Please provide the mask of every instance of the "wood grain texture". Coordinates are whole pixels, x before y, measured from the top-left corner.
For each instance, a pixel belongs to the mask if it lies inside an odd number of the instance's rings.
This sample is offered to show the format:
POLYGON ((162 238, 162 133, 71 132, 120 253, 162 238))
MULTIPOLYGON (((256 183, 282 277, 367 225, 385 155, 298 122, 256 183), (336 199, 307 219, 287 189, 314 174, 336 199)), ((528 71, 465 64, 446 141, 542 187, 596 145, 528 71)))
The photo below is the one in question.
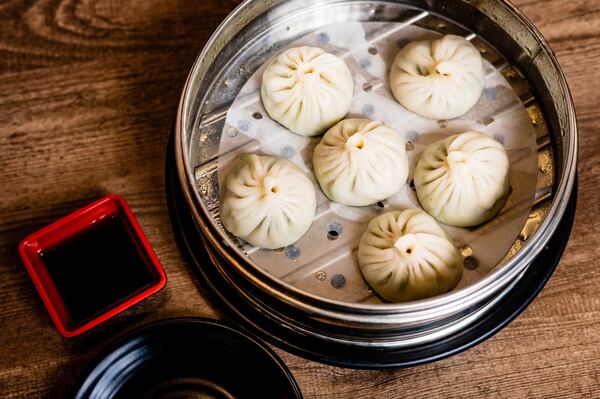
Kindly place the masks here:
MULTIPOLYGON (((168 132, 173 119, 183 82, 194 58, 217 25, 234 8, 236 1, 140 0, 0 0, 0 398, 65 397, 87 363, 115 337, 139 325, 169 316, 186 315, 225 317, 217 303, 212 303, 180 256, 169 222, 164 191, 164 161, 168 132), (88 334, 72 340, 64 340, 56 332, 16 253, 18 243, 25 235, 111 191, 122 194, 129 203, 170 277, 165 290, 88 334)), ((600 187, 600 110, 598 106, 600 84, 600 2, 585 0, 520 0, 514 2, 537 25, 553 47, 566 74, 576 104, 580 130, 579 191, 577 215, 570 243, 560 265, 541 295, 517 320, 491 339, 460 355, 429 365, 394 371, 358 371, 325 366, 277 350, 291 369, 307 398, 487 397, 500 398, 600 397, 600 187)))

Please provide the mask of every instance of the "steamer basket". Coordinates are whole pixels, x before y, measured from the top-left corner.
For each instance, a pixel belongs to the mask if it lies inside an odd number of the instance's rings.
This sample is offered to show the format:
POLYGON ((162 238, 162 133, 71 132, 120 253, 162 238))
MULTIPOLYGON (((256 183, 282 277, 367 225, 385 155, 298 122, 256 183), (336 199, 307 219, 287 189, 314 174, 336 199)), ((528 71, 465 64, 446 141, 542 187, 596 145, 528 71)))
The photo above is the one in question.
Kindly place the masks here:
MULTIPOLYGON (((520 12, 506 2, 496 0, 468 1, 464 0, 428 1, 246 1, 230 14, 209 40, 191 70, 182 95, 175 126, 173 155, 179 184, 197 235, 202 239, 213 263, 201 265, 201 271, 221 296, 234 295, 272 323, 292 333, 287 344, 301 354, 310 350, 298 342, 288 342, 295 337, 310 337, 311 342, 338 345, 374 352, 391 351, 430 343, 461 331, 484 317, 510 294, 534 260, 540 256, 561 223, 574 189, 577 153, 577 130, 573 104, 565 79, 551 50, 539 32, 520 12), (254 264, 220 224, 218 216, 218 188, 217 171, 220 139, 227 111, 245 82, 267 60, 293 40, 328 24, 340 21, 393 21, 446 33, 460 34, 472 41, 486 59, 503 74, 524 105, 532 120, 538 146, 538 176, 534 206, 521 234, 503 260, 493 271, 468 286, 431 299, 399 304, 341 302, 302 290, 273 276, 254 264), (286 39, 275 43, 266 43, 266 32, 278 31, 286 39)), ((339 364, 345 362, 330 358, 323 360, 339 364)), ((274 342, 281 343, 282 337, 273 337, 274 342)), ((203 248, 189 248, 194 252, 203 248)))

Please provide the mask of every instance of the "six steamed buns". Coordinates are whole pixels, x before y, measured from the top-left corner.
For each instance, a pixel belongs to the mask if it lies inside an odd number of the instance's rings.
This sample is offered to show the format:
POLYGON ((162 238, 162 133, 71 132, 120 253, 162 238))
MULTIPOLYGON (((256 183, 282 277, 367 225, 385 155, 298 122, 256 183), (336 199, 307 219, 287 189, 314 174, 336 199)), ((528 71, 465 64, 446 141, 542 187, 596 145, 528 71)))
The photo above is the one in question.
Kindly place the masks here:
MULTIPOLYGON (((414 179, 418 199, 426 213, 417 209, 389 212, 372 219, 359 243, 358 261, 361 272, 371 287, 384 299, 394 302, 416 300, 441 294, 454 288, 462 276, 462 258, 443 230, 431 216, 446 224, 457 226, 473 226, 488 221, 501 209, 508 195, 508 159, 502 146, 481 132, 465 132, 428 145, 416 165, 414 179)), ((270 117, 296 134, 313 137, 327 131, 314 150, 313 163, 315 176, 323 191, 332 201, 351 206, 366 206, 388 198, 400 190, 408 177, 409 165, 404 142, 398 133, 381 122, 358 118, 341 120, 349 111, 353 92, 353 77, 343 60, 318 48, 305 46, 286 50, 268 64, 263 74, 261 96, 265 109, 270 117)), ((220 205, 221 220, 228 231, 256 246, 273 249, 288 245, 298 240, 309 228, 315 213, 316 203, 313 184, 304 173, 291 162, 277 157, 249 155, 238 160, 225 182, 225 192, 220 205)), ((484 74, 480 53, 463 37, 448 35, 436 40, 413 42, 404 47, 395 58, 390 73, 390 84, 394 97, 407 109, 427 118, 450 119, 466 113, 478 100, 483 89, 484 74)))

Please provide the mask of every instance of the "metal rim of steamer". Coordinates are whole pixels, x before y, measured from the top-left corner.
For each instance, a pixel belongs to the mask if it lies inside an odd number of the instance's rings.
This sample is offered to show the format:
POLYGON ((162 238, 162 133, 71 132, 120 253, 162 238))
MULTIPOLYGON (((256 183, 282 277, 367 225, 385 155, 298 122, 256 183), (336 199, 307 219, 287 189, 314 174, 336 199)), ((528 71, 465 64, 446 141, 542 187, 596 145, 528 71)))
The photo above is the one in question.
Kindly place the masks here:
POLYGON ((554 232, 565 209, 574 182, 577 156, 577 130, 573 103, 564 77, 551 50, 539 32, 519 11, 504 1, 468 1, 462 0, 439 2, 412 1, 398 2, 329 2, 339 6, 343 4, 368 4, 373 6, 376 14, 377 8, 386 4, 400 3, 443 16, 476 32, 517 65, 536 91, 551 133, 554 155, 554 168, 552 201, 545 211, 546 215, 536 232, 500 267, 476 283, 461 290, 432 299, 403 304, 366 305, 342 303, 321 298, 298 290, 267 275, 230 248, 231 244, 207 211, 194 185, 193 167, 189 165, 188 152, 197 109, 202 102, 203 83, 209 80, 207 73, 220 52, 252 19, 279 6, 287 8, 292 1, 276 1, 270 5, 248 0, 231 13, 215 32, 196 61, 188 77, 179 106, 176 125, 175 150, 178 175, 194 217, 210 250, 218 254, 221 259, 219 266, 281 302, 301 310, 327 323, 374 326, 379 325, 419 325, 480 307, 509 284, 517 279, 545 245, 554 232))

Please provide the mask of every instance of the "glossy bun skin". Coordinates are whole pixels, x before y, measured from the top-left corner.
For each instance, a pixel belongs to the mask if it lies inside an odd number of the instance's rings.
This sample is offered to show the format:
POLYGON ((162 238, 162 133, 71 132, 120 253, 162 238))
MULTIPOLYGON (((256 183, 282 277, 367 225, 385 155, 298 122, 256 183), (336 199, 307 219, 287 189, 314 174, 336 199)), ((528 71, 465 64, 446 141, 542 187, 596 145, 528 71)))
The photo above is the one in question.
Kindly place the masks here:
POLYGON ((410 43, 400 50, 393 63, 390 72, 390 86, 393 94, 397 101, 407 109, 426 118, 441 120, 452 119, 465 114, 480 98, 484 85, 484 75, 481 55, 473 45, 462 37, 454 35, 447 35, 439 39, 431 41, 418 41, 410 43))
POLYGON ((454 226, 467 227, 478 225, 492 219, 503 206, 510 191, 509 180, 509 159, 502 145, 485 134, 477 132, 465 132, 430 144, 425 150, 417 163, 414 174, 414 183, 419 201, 426 212, 443 223, 454 226))
POLYGON ((297 241, 310 227, 316 210, 316 201, 314 185, 302 171, 290 161, 277 157, 253 155, 241 156, 225 180, 225 190, 220 207, 220 217, 225 228, 236 236, 255 246, 272 249, 284 247, 297 241))
POLYGON ((368 283, 381 297, 390 302, 402 302, 428 298, 448 292, 457 285, 461 278, 463 270, 462 258, 455 247, 435 220, 419 209, 408 209, 403 211, 391 211, 375 217, 369 224, 359 243, 358 254, 358 261, 361 272, 368 283))
POLYGON ((372 204, 385 199, 397 193, 407 180, 409 168, 409 163, 405 148, 405 143, 398 133, 381 122, 364 119, 345 119, 329 129, 315 148, 313 159, 315 175, 324 193, 332 200, 342 204, 354 206, 363 206, 372 204))
POLYGON ((261 96, 264 107, 271 118, 295 133, 304 136, 313 136, 321 134, 344 117, 350 108, 353 92, 353 78, 349 69, 343 60, 319 48, 303 46, 289 49, 277 56, 266 68, 262 77, 261 96))

